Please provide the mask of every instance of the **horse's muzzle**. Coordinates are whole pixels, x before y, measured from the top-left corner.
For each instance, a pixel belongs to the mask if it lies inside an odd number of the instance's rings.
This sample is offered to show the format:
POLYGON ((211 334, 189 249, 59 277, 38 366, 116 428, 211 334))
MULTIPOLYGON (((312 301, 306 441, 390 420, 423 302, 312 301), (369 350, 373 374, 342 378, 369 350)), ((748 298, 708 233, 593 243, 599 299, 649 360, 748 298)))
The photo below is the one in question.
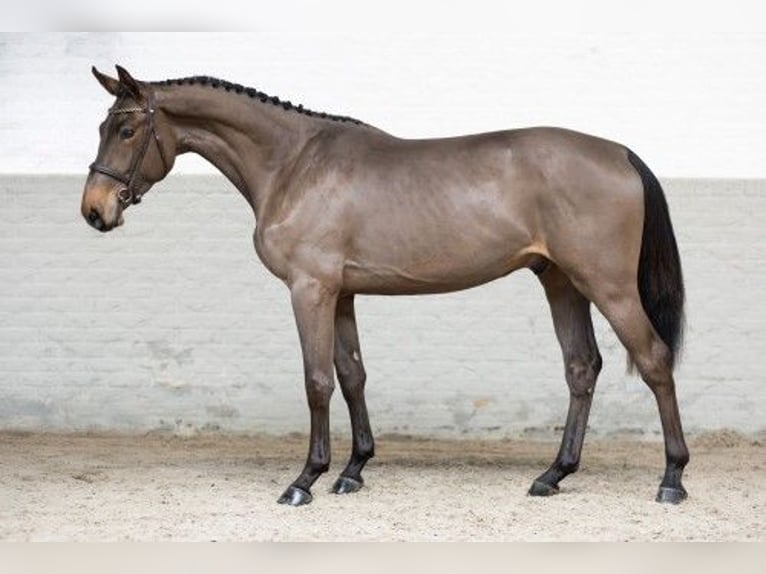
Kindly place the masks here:
POLYGON ((99 231, 106 232, 111 230, 123 223, 123 217, 121 204, 116 194, 114 187, 95 185, 89 181, 85 188, 82 200, 81 209, 81 213, 83 217, 90 226, 99 231))
POLYGON ((102 230, 106 227, 104 222, 100 214, 96 210, 92 208, 86 217, 86 219, 91 226, 98 230, 102 230))

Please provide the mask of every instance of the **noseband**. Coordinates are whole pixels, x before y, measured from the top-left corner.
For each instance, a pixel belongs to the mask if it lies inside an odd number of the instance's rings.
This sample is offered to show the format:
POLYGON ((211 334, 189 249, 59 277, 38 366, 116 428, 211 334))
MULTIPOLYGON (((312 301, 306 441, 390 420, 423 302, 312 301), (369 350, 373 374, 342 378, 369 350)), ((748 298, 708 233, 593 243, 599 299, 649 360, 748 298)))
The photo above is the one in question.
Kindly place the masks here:
POLYGON ((89 167, 90 171, 95 171, 123 183, 125 187, 120 188, 116 195, 123 208, 129 205, 140 203, 142 194, 136 189, 136 185, 139 171, 153 137, 160 154, 166 175, 169 171, 168 164, 159 137, 155 128, 154 119, 155 108, 152 93, 147 96, 147 105, 142 107, 119 108, 117 104, 109 110, 108 115, 112 115, 132 113, 143 113, 147 115, 147 128, 143 139, 137 153, 134 155, 127 173, 123 173, 107 166, 93 162, 89 167))

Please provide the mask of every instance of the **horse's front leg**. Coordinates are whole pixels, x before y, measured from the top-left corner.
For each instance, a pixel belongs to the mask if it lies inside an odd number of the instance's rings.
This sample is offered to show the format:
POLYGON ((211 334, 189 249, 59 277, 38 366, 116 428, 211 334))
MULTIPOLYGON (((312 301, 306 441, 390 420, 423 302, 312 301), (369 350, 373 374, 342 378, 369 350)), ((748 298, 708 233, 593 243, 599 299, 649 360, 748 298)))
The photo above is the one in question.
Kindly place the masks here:
POLYGON ((329 405, 334 386, 333 367, 334 318, 338 291, 311 277, 301 277, 290 284, 293 309, 299 334, 304 364, 305 383, 310 413, 310 440, 308 457, 304 469, 298 477, 279 498, 278 502, 295 506, 309 503, 312 499, 310 488, 320 475, 329 469, 330 460, 329 405))
POLYGON ((368 460, 374 456, 374 441, 369 421, 364 393, 366 375, 362 360, 354 309, 354 295, 348 295, 338 300, 335 321, 335 340, 334 359, 336 371, 343 395, 348 406, 351 422, 353 447, 348 464, 332 487, 332 493, 341 494, 359 491, 363 484, 361 472, 368 460))

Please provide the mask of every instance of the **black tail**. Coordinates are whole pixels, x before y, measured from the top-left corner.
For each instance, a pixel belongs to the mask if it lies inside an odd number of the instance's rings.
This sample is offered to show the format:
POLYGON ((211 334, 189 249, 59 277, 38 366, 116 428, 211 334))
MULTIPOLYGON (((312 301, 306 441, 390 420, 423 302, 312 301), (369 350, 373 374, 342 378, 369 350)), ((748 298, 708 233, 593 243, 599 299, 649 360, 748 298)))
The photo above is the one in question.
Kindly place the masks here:
MULTIPOLYGON (((643 307, 657 333, 670 349, 672 364, 676 361, 677 355, 681 347, 684 324, 684 303, 685 295, 680 258, 667 204, 661 185, 655 176, 642 160, 628 149, 628 159, 640 175, 644 189, 644 222, 638 270, 638 287, 643 307)), ((633 369, 633 363, 629 357, 629 368, 633 369)))

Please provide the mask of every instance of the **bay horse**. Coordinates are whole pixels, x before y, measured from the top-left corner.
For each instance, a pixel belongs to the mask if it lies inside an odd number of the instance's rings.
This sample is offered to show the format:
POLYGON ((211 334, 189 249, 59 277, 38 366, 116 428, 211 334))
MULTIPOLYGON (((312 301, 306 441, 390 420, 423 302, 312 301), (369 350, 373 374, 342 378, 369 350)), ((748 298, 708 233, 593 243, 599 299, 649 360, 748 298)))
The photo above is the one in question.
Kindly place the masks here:
POLYGON ((526 267, 537 275, 547 298, 563 356, 570 403, 561 445, 553 464, 533 482, 528 494, 540 497, 557 493, 562 479, 578 469, 593 392, 602 363, 590 315, 591 302, 603 314, 628 352, 629 368, 635 367, 656 398, 664 436, 666 469, 655 500, 676 504, 686 497, 681 475, 690 457, 683 436, 673 374, 683 329, 684 289, 679 254, 664 193, 657 179, 641 159, 625 146, 586 134, 558 128, 538 127, 438 139, 401 139, 352 118, 319 113, 238 84, 203 76, 156 82, 138 81, 118 65, 116 79, 91 68, 98 81, 116 100, 100 127, 100 145, 84 186, 80 212, 90 225, 103 233, 123 224, 125 211, 171 171, 177 154, 195 152, 213 164, 242 194, 255 214, 254 248, 262 263, 288 287, 300 341, 310 418, 309 452, 304 468, 277 501, 296 506, 312 501, 311 486, 330 465, 329 402, 335 386, 333 366, 350 414, 353 447, 349 461, 331 489, 336 494, 355 492, 363 486, 361 471, 375 451, 364 394, 365 376, 354 310, 354 295, 434 294, 471 288, 526 267))

